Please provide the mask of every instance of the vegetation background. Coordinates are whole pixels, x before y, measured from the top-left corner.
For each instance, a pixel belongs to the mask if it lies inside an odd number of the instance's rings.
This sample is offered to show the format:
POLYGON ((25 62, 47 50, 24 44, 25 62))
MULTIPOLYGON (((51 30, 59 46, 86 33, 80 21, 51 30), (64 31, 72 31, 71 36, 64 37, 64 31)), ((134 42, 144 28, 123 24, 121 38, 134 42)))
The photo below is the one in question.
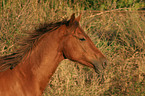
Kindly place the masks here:
POLYGON ((39 24, 44 22, 59 21, 65 18, 69 18, 72 13, 76 13, 77 16, 82 12, 81 26, 91 38, 95 44, 102 52, 107 57, 109 62, 108 66, 104 72, 105 74, 105 81, 103 84, 99 84, 99 79, 93 69, 81 65, 67 60, 62 61, 59 67, 51 79, 43 95, 44 96, 145 96, 145 10, 145 0, 0 0, 0 55, 4 55, 9 54, 15 51, 19 47, 14 44, 26 35, 23 33, 29 30, 34 30, 39 24))

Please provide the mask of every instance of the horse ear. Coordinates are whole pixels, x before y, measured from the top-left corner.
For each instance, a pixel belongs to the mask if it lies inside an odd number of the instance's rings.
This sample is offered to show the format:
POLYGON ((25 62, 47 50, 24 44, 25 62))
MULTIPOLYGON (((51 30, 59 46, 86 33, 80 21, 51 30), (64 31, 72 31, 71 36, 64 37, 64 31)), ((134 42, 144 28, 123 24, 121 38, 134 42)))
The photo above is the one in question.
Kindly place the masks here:
POLYGON ((75 14, 74 12, 71 16, 69 23, 69 26, 72 25, 75 19, 75 14))
POLYGON ((79 26, 79 22, 78 22, 80 17, 76 18, 75 19, 75 14, 74 12, 71 16, 69 23, 69 31, 72 32, 75 30, 77 30, 75 29, 79 26))
POLYGON ((81 18, 81 13, 76 19, 76 21, 78 21, 79 22, 81 18))

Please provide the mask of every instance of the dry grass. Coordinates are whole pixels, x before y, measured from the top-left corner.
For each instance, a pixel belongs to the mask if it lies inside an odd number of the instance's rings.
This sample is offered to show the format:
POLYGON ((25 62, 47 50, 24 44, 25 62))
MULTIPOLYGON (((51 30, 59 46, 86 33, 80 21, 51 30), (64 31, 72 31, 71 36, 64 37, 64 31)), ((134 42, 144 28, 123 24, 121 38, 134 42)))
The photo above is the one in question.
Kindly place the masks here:
POLYGON ((44 93, 44 96, 98 96, 96 95, 111 96, 125 95, 134 96, 145 96, 145 49, 144 51, 145 45, 145 18, 144 14, 139 14, 138 12, 134 12, 128 11, 124 13, 117 13, 113 11, 109 13, 105 13, 98 15, 98 13, 94 13, 87 11, 81 11, 82 8, 76 5, 74 9, 68 6, 66 3, 59 0, 59 2, 55 2, 55 0, 48 1, 39 3, 34 0, 29 1, 19 0, 13 0, 13 2, 8 1, 3 7, 0 12, 1 16, 0 17, 0 55, 8 54, 16 50, 15 42, 20 40, 20 37, 25 36, 23 33, 24 31, 31 30, 41 22, 41 23, 46 21, 49 22, 53 20, 61 20, 64 18, 69 17, 74 11, 78 15, 82 12, 82 17, 81 24, 83 28, 88 34, 99 49, 105 54, 108 59, 109 63, 107 68, 105 71, 105 82, 102 84, 98 84, 99 80, 94 70, 76 63, 66 60, 62 61, 60 65, 51 79, 44 93))

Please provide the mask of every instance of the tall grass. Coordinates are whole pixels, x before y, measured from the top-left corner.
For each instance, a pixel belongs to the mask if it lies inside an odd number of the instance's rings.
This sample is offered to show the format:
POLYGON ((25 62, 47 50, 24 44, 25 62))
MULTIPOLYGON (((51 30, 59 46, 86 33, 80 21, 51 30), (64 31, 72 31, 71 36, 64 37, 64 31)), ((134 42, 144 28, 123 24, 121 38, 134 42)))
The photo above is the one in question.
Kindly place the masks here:
POLYGON ((21 39, 26 34, 22 33, 29 30, 32 30, 39 25, 39 23, 55 21, 58 21, 68 17, 74 12, 78 15, 82 12, 82 16, 81 23, 82 27, 91 38, 95 44, 102 52, 107 57, 109 62, 107 67, 105 71, 104 70, 105 76, 105 81, 103 84, 99 84, 99 79, 93 69, 87 67, 71 61, 67 60, 62 61, 55 73, 48 84, 48 86, 45 91, 43 95, 46 96, 95 96, 102 95, 106 96, 107 95, 116 96, 121 95, 140 96, 144 96, 145 94, 145 49, 144 51, 145 45, 145 20, 144 13, 139 13, 136 11, 127 11, 123 12, 113 11, 108 11, 100 13, 91 12, 90 10, 84 10, 84 6, 80 6, 79 4, 72 5, 72 1, 58 0, 13 0, 6 0, 7 2, 3 0, 3 4, 1 5, 0 16, 0 55, 5 55, 15 51, 19 47, 14 44, 21 39))

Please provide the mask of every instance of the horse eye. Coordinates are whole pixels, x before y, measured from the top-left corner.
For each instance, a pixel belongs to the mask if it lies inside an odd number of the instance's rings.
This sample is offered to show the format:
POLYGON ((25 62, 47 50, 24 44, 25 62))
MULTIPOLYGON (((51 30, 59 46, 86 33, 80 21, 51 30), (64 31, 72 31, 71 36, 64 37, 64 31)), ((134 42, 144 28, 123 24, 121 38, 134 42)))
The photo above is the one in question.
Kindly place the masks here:
POLYGON ((82 38, 78 40, 85 41, 85 38, 82 38))

